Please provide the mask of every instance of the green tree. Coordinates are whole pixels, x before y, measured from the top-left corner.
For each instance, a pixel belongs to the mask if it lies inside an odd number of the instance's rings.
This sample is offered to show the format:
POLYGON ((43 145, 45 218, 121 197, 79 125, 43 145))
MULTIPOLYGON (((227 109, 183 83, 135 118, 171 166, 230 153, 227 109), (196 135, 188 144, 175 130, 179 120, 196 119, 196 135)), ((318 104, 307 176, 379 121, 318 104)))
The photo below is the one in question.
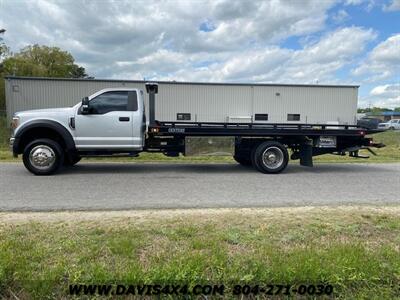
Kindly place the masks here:
POLYGON ((12 54, 3 42, 0 46, 0 110, 5 110, 4 76, 10 75, 19 76, 50 77, 77 78, 85 78, 89 77, 86 73, 85 68, 76 64, 72 55, 68 52, 64 51, 57 47, 52 47, 36 45, 28 46, 22 49, 18 53, 12 54))
POLYGON ((395 108, 394 110, 387 108, 375 107, 371 107, 373 108, 360 108, 356 111, 359 113, 368 113, 370 112, 375 113, 389 111, 396 111, 396 109, 399 109, 400 112, 400 106, 399 108, 395 108))
POLYGON ((23 48, 20 52, 5 59, 3 63, 3 67, 5 75, 26 76, 53 77, 78 78, 86 78, 87 76, 84 68, 74 63, 74 59, 72 55, 66 51, 62 51, 59 47, 53 47, 34 45, 23 48))
POLYGON ((371 111, 374 113, 380 112, 391 111, 392 111, 391 109, 378 107, 373 107, 371 111))
POLYGON ((368 108, 358 108, 357 111, 357 113, 366 113, 370 111, 370 109, 368 108))

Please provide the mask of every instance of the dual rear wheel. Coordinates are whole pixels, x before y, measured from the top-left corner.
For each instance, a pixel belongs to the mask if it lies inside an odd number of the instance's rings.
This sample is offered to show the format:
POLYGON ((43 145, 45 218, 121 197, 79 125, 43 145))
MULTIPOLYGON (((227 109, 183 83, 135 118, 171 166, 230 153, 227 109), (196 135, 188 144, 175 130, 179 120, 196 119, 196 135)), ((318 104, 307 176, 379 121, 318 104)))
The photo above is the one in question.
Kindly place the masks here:
POLYGON ((242 165, 247 166, 251 165, 257 170, 263 173, 267 173, 271 174, 278 173, 284 170, 287 166, 289 159, 288 151, 284 145, 278 142, 274 141, 267 141, 260 144, 254 146, 249 154, 240 156, 234 156, 235 160, 242 165))

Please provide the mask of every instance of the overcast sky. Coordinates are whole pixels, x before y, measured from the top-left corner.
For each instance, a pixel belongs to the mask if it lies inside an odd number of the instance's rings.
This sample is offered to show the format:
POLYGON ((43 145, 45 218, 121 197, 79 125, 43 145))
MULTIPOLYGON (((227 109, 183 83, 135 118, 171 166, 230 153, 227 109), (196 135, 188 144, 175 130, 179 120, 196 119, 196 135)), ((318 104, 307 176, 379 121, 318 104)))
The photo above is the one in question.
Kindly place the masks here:
POLYGON ((6 28, 4 39, 14 52, 29 44, 39 44, 59 47, 72 53, 78 64, 83 65, 89 74, 98 78, 171 80, 182 81, 255 82, 361 84, 359 106, 366 107, 370 105, 393 107, 400 106, 400 0, 381 1, 377 0, 309 1, 302 0, 282 1, 237 1, 233 0, 191 1, 44 1, 0 0, 0 28, 6 28))

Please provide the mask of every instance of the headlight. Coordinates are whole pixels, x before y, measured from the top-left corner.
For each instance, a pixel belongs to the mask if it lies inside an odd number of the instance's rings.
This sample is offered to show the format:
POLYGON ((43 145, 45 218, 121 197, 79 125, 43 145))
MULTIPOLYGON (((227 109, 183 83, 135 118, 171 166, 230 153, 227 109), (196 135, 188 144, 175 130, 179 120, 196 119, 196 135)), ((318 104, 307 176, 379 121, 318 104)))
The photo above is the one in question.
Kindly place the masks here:
POLYGON ((11 126, 12 130, 15 130, 19 125, 20 119, 19 117, 15 117, 15 115, 12 119, 11 126))

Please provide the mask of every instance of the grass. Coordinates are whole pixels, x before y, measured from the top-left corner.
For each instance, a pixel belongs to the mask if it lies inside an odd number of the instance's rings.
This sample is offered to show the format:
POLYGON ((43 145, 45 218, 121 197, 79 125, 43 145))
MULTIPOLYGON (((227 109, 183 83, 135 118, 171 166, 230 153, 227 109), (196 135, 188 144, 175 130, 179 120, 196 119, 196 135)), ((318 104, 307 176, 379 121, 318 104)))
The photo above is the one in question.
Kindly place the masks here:
POLYGON ((158 283, 162 284, 185 283, 191 286, 200 283, 223 283, 228 286, 235 284, 309 284, 328 283, 334 285, 334 296, 338 299, 393 299, 400 296, 400 206, 382 208, 368 207, 241 209, 201 210, 70 213, 64 212, 50 214, 42 213, 18 214, 6 213, 0 214, 0 294, 7 298, 14 295, 19 299, 44 299, 67 297, 66 291, 69 283, 93 284, 114 283, 158 283))
MULTIPOLYGON (((374 150, 378 155, 374 156, 364 150, 360 152, 364 155, 369 155, 371 159, 355 159, 347 156, 327 155, 318 156, 313 159, 317 163, 355 162, 369 162, 373 163, 390 162, 400 162, 400 131, 388 131, 373 135, 374 141, 384 143, 386 147, 374 150)), ((199 155, 198 149, 203 149, 208 144, 203 141, 202 142, 189 144, 189 151, 198 155, 194 156, 167 157, 159 153, 141 153, 139 157, 135 158, 128 158, 124 157, 116 158, 86 158, 85 161, 112 161, 135 162, 166 162, 215 163, 236 163, 231 156, 221 155, 199 155)), ((13 158, 8 146, 9 136, 10 132, 6 125, 6 117, 0 117, 0 161, 13 161, 18 162, 21 158, 13 158)), ((223 139, 214 139, 214 144, 209 147, 209 153, 215 153, 222 149, 222 153, 229 153, 232 149, 232 141, 229 139, 223 139)), ((293 163, 298 163, 298 161, 293 161, 293 163)))
POLYGON ((8 143, 8 140, 10 135, 10 131, 8 127, 7 126, 7 120, 5 116, 1 116, 0 114, 0 148, 3 148, 7 147, 8 143))

